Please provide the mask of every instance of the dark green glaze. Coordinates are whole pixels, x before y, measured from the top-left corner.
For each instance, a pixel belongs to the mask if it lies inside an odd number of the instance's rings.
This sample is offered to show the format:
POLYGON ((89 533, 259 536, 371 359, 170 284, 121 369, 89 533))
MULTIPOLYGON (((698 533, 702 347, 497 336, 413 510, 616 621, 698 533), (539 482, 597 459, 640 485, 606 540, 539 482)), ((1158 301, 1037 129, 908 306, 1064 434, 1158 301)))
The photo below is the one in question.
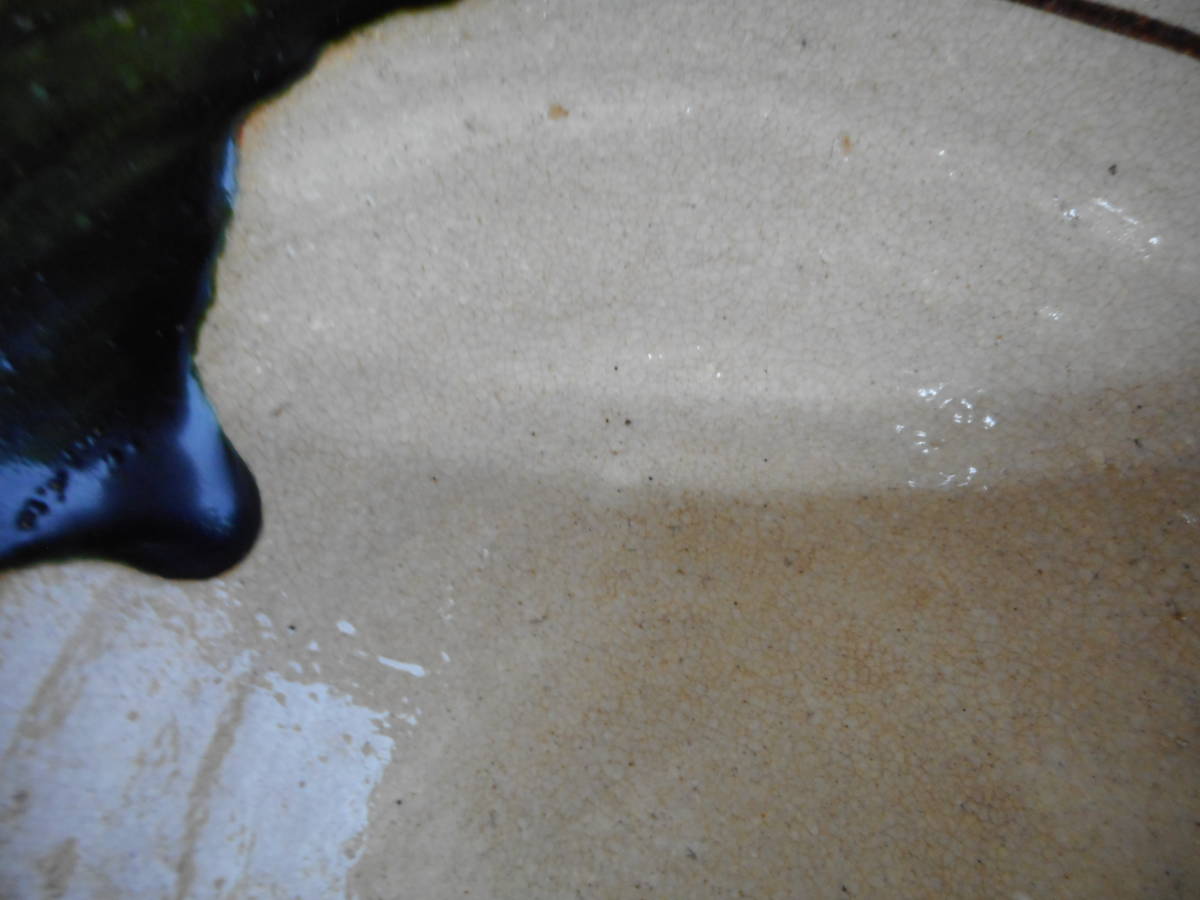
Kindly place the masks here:
POLYGON ((196 333, 211 296, 211 272, 232 198, 232 129, 247 108, 307 70, 323 43, 386 11, 423 4, 378 0, 132 0, 123 4, 98 0, 0 1, 0 380, 0 566, 72 554, 108 557, 165 575, 202 578, 226 569, 247 553, 259 528, 259 499, 253 479, 218 427, 191 368, 196 333))

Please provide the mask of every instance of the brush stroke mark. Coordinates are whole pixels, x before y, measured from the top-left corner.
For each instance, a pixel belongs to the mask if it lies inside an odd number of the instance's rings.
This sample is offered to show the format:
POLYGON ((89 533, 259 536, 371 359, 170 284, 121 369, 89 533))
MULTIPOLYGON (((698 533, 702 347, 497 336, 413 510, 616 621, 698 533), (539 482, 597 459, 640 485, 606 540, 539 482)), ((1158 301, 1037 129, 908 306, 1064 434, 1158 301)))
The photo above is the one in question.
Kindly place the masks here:
POLYGON ((197 875, 196 852, 202 832, 209 819, 209 797, 219 782, 220 771, 234 744, 237 732, 244 720, 246 703, 252 689, 246 684, 241 684, 222 712, 201 759, 188 795, 188 804, 182 850, 176 869, 178 876, 175 896, 176 900, 184 900, 193 895, 194 883, 197 875))

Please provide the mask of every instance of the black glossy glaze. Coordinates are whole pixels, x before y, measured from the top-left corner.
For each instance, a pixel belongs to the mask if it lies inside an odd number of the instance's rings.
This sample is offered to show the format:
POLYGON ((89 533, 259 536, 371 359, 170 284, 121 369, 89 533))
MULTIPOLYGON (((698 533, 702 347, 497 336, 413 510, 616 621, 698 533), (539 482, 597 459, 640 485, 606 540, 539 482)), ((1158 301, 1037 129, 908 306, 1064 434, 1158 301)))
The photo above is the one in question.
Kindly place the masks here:
POLYGON ((93 240, 76 247, 71 263, 32 272, 17 286, 28 306, 6 316, 0 392, 4 394, 0 427, 0 563, 10 564, 54 556, 81 555, 105 557, 170 577, 208 577, 237 563, 252 546, 261 522, 259 494, 249 470, 224 437, 190 362, 193 337, 211 294, 211 272, 217 238, 228 214, 234 153, 228 138, 219 152, 206 145, 171 169, 172 180, 159 186, 167 216, 136 205, 113 231, 113 241, 93 240), (109 314, 86 333, 75 326, 80 309, 95 292, 121 298, 128 315, 109 314), (27 370, 41 376, 33 385, 20 377, 27 370), (73 325, 65 336, 55 332, 56 324, 73 325), (92 400, 91 390, 99 389, 102 402, 92 400))
POLYGON ((211 297, 213 268, 232 200, 234 153, 230 136, 246 108, 307 70, 324 42, 386 11, 421 4, 379 0, 126 0, 20 0, 0 6, 0 224, 0 568, 48 558, 83 555, 111 559, 169 577, 210 577, 237 563, 251 548, 261 525, 260 500, 254 478, 222 432, 191 363, 196 335, 211 297))

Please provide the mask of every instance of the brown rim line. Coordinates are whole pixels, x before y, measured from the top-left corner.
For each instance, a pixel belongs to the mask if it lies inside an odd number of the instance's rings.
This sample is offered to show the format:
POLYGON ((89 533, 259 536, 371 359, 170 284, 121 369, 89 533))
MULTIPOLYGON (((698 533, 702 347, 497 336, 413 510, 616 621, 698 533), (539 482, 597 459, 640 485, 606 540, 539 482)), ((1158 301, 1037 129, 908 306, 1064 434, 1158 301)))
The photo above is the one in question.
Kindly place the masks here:
POLYGON ((1011 2, 1034 8, 1137 40, 1153 44, 1200 60, 1200 35, 1188 29, 1118 7, 1089 0, 1007 0, 1011 2))

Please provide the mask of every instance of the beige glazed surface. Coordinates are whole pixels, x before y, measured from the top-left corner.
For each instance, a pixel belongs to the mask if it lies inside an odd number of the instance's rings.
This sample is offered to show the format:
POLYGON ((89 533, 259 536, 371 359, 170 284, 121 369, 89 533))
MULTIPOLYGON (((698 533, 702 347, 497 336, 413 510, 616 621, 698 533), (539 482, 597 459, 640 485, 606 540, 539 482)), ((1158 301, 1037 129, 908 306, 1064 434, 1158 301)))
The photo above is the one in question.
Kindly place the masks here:
MULTIPOLYGON (((0 578, 1 897, 110 898, 1153 897, 1200 895, 1200 676, 1197 437, 1200 420, 1200 66, 1193 60, 1002 2, 471 2, 384 22, 329 52, 313 75, 249 120, 242 137, 241 195, 201 348, 201 374, 232 438, 259 477, 268 518, 255 553, 222 580, 176 584, 89 562, 36 568, 0 578)), ((1144 8, 1196 28, 1194 7, 1164 3, 1144 8)))

